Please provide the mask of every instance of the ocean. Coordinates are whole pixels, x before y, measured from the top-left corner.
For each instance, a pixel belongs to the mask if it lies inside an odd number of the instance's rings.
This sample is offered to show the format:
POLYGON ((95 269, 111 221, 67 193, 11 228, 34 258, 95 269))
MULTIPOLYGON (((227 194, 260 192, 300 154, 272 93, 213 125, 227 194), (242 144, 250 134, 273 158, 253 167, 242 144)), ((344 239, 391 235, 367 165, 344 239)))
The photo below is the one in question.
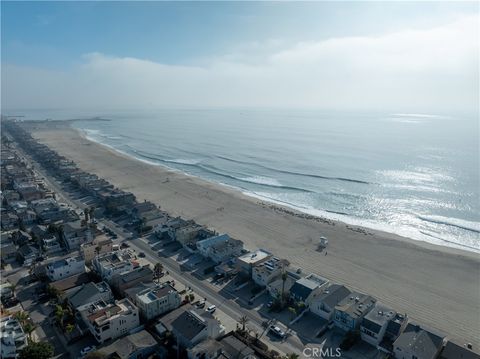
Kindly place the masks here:
MULTIPOLYGON (((73 126, 84 131, 88 138, 153 165, 160 165, 211 181, 236 188, 248 195, 284 205, 311 214, 402 235, 413 239, 480 252, 480 214, 479 125, 477 116, 445 116, 433 114, 386 113, 351 113, 308 110, 239 109, 168 109, 153 111, 133 111, 88 113, 111 121, 77 121, 73 126)), ((43 111, 42 116, 56 119, 85 118, 85 113, 52 112, 49 116, 43 111)))

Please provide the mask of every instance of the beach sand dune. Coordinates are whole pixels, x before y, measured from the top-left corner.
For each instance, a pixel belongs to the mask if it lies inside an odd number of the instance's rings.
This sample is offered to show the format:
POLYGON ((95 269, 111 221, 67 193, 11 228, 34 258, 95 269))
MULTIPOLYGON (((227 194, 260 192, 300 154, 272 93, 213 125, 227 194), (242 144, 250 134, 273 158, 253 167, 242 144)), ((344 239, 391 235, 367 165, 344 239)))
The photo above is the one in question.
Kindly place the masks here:
POLYGON ((470 342, 478 349, 480 345, 480 264, 478 254, 429 244, 369 229, 364 230, 338 222, 317 220, 293 211, 252 198, 232 189, 136 160, 86 139, 77 131, 64 124, 34 125, 31 133, 39 140, 76 162, 79 167, 106 179, 120 188, 134 193, 138 200, 150 200, 172 214, 194 219, 199 223, 242 240, 248 249, 263 248, 291 261, 294 266, 300 266, 304 272, 315 272, 335 282, 346 284, 353 289, 373 295, 386 304, 403 313, 407 313, 416 320, 447 333, 463 342, 470 342), (317 251, 320 235, 329 238, 328 256, 317 251))

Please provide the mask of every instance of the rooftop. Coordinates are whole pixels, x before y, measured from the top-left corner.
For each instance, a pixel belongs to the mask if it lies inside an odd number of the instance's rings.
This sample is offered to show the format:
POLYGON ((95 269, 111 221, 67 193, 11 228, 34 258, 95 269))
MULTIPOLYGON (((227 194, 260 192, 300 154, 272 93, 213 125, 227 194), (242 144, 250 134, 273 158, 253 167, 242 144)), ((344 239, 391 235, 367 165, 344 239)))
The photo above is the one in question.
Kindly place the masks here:
POLYGON ((372 309, 376 302, 376 299, 368 295, 357 292, 352 292, 351 294, 338 303, 335 309, 351 316, 352 317, 362 317, 366 313, 372 309))
POLYGON ((267 258, 273 255, 269 252, 265 250, 261 249, 257 249, 255 252, 251 252, 243 255, 239 257, 238 258, 237 260, 241 261, 248 264, 254 264, 267 258))
POLYGON ((172 292, 176 292, 175 288, 168 284, 162 284, 164 285, 155 286, 157 287, 147 289, 137 294, 138 300, 140 300, 145 303, 150 303, 158 300, 161 299, 167 295, 172 292))
POLYGON ((443 344, 445 336, 430 329, 424 328, 415 323, 409 323, 402 334, 397 339, 394 343, 394 347, 408 347, 415 356, 419 358, 434 358, 436 354, 443 344))
POLYGON ((377 302, 372 310, 368 313, 367 313, 363 319, 362 324, 363 327, 375 333, 379 333, 382 327, 389 324, 387 323, 391 320, 394 319, 397 313, 392 309, 386 306, 381 303, 377 302))

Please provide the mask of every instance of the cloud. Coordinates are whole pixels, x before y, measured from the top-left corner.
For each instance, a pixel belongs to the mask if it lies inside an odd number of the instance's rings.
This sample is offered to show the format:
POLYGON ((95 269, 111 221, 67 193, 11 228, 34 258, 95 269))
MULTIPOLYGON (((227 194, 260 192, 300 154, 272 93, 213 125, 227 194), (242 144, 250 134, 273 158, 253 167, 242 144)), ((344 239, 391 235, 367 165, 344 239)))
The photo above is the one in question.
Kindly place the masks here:
POLYGON ((198 65, 180 66, 163 64, 137 58, 108 56, 101 53, 86 54, 79 65, 67 71, 50 71, 7 64, 2 67, 2 104, 8 108, 68 108, 110 108, 226 106, 313 107, 353 110, 360 109, 382 109, 396 111, 440 111, 445 112, 478 110, 479 85, 478 60, 478 17, 466 16, 455 22, 425 30, 410 29, 377 37, 344 37, 315 42, 303 42, 280 48, 284 44, 279 40, 270 41, 262 51, 258 43, 248 46, 237 46, 237 52, 202 60, 198 65))

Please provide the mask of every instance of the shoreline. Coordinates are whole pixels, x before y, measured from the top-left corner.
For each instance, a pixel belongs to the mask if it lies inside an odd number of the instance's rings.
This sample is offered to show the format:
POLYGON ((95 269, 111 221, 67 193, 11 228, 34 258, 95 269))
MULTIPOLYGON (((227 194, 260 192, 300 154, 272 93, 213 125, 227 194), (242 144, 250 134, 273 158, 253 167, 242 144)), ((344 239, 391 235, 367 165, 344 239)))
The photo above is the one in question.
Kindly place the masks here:
POLYGON ((367 235, 373 235, 372 231, 399 237, 398 240, 409 241, 413 241, 414 244, 441 251, 444 250, 448 251, 455 250, 480 254, 480 249, 472 246, 459 244, 452 241, 420 232, 425 236, 432 237, 431 241, 426 239, 410 237, 410 236, 396 233, 394 228, 386 228, 386 225, 349 216, 346 214, 332 213, 330 217, 323 215, 323 212, 329 212, 321 209, 310 209, 277 200, 251 192, 247 190, 230 185, 194 175, 176 168, 160 163, 140 158, 132 154, 123 151, 93 138, 83 129, 71 126, 72 121, 67 122, 71 129, 77 132, 79 136, 100 146, 107 148, 117 154, 133 160, 142 162, 152 166, 159 166, 167 171, 171 171, 177 173, 229 189, 237 192, 241 195, 248 197, 257 201, 258 205, 264 202, 273 209, 278 211, 282 211, 291 215, 320 221, 326 223, 340 223, 349 229, 355 232, 367 235))
POLYGON ((28 126, 34 137, 66 157, 75 161, 78 167, 103 177, 118 187, 134 193, 139 200, 146 199, 152 201, 171 214, 193 219, 218 231, 228 233, 233 237, 242 240, 247 248, 264 248, 302 268, 304 273, 313 272, 358 291, 368 293, 400 312, 405 312, 420 322, 450 334, 454 337, 480 345, 480 339, 473 334, 480 331, 480 284, 478 280, 480 273, 480 258, 475 252, 423 242, 376 230, 353 226, 337 221, 323 222, 317 217, 248 196, 235 189, 171 170, 161 165, 150 165, 79 135, 79 130, 71 128, 68 124, 45 125, 39 123, 28 126), (328 256, 318 252, 318 238, 323 235, 329 239, 328 256), (372 232, 365 235, 362 231, 372 232))

